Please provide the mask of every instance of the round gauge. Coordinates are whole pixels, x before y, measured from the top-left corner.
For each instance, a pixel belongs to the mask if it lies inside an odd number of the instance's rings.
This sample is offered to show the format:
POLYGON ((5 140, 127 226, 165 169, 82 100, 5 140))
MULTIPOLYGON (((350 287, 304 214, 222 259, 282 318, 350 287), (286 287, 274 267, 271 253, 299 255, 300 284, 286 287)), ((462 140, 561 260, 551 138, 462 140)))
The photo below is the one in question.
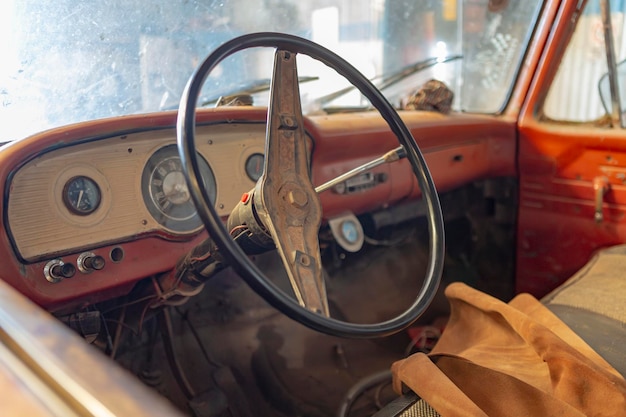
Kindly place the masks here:
MULTIPOLYGON (((203 224, 198 216, 184 177, 182 164, 175 145, 170 145, 156 151, 150 158, 144 168, 142 176, 142 192, 145 204, 150 213, 159 224, 171 230, 178 232, 189 232, 198 228, 203 224)), ((214 176, 210 167, 204 158, 198 157, 203 182, 211 201, 215 201, 216 193, 216 185, 214 176)))
POLYGON ((84 216, 91 214, 99 207, 101 200, 101 195, 100 188, 94 180, 85 176, 76 176, 69 179, 64 186, 63 191, 63 202, 71 213, 84 216))
POLYGON ((261 176, 263 174, 264 164, 264 155, 260 153, 254 153, 247 158, 245 165, 245 170, 247 175, 251 180, 256 182, 261 176))
POLYGON ((360 233, 354 220, 349 219, 341 222, 341 232, 346 241, 350 244, 354 244, 358 242, 360 235, 360 233))
POLYGON ((361 224, 356 216, 352 213, 347 213, 339 217, 328 220, 328 223, 330 227, 331 231, 337 242, 344 250, 351 252, 358 252, 362 247, 365 240, 365 235, 361 224))

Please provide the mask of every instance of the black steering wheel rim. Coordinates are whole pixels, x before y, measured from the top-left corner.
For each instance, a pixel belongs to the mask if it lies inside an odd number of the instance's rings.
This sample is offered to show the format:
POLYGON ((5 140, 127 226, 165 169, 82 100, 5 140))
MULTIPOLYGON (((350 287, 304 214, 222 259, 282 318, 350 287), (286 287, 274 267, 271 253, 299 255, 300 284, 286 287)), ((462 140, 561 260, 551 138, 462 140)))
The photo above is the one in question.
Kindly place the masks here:
POLYGON ((376 87, 348 62, 329 50, 308 40, 296 36, 278 33, 263 32, 240 36, 225 43, 212 52, 193 73, 182 94, 177 121, 177 144, 187 184, 198 213, 210 235, 220 249, 222 255, 255 292, 261 296, 271 305, 289 317, 315 330, 334 336, 356 338, 367 338, 387 336, 409 327, 429 306, 438 289, 443 269, 444 249, 444 234, 443 217, 435 185, 424 158, 408 128, 393 107, 376 87), (368 324, 349 323, 326 317, 303 308, 292 298, 282 291, 265 276, 231 238, 202 184, 195 143, 196 104, 206 77, 222 60, 239 51, 254 47, 273 47, 307 55, 334 69, 354 85, 380 113, 406 151, 408 159, 417 178, 427 209, 430 255, 424 281, 415 301, 406 311, 394 318, 383 322, 368 324))

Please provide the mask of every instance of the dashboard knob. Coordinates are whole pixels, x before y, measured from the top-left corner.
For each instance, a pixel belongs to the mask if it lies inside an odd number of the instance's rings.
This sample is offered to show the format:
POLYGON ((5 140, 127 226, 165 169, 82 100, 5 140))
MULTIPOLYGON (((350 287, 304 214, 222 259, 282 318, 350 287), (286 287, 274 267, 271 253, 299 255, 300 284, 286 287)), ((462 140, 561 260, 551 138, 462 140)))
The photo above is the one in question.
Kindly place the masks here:
POLYGON ((77 261, 78 269, 83 273, 89 273, 95 270, 97 271, 103 269, 105 265, 105 259, 101 256, 95 254, 91 252, 86 252, 79 255, 77 261))
POLYGON ((51 272, 52 275, 55 275, 64 278, 70 278, 74 276, 76 272, 76 268, 70 263, 63 263, 62 265, 58 265, 53 268, 51 272))
POLYGON ((96 270, 101 270, 103 269, 105 265, 105 261, 103 257, 99 255, 94 256, 86 258, 84 263, 86 267, 89 268, 96 270))
POLYGON ((73 264, 64 262, 60 259, 55 259, 50 261, 45 265, 44 270, 44 275, 49 282, 53 283, 57 283, 66 278, 70 278, 74 276, 76 272, 76 268, 73 264))

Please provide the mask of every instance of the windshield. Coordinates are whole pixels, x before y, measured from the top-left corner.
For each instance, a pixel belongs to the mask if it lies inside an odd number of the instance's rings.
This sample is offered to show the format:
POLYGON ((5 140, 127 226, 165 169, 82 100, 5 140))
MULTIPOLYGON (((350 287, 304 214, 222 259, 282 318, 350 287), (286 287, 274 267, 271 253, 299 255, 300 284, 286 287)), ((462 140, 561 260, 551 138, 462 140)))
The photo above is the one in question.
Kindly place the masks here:
MULTIPOLYGON (((369 78, 382 81, 410 65, 430 59, 435 63, 384 87, 384 92, 394 105, 400 106, 403 99, 433 77, 443 82, 454 92, 453 110, 491 114, 500 111, 505 105, 539 11, 540 1, 474 0, 411 1, 401 0, 135 0, 57 0, 50 2, 34 0, 3 0, 0 4, 0 124, 0 143, 21 138, 42 130, 76 122, 120 115, 175 109, 188 78, 196 66, 215 48, 227 40, 242 34, 263 31, 285 32, 313 40, 341 55, 369 78)), ((254 49, 228 57, 207 79, 199 105, 215 105, 217 98, 260 85, 271 76, 273 51, 266 49, 254 49)), ((327 108, 367 106, 356 91, 332 95, 348 85, 338 74, 317 61, 299 58, 303 107, 307 113, 323 111, 327 108)), ((254 97, 254 105, 266 105, 262 97, 254 97)))

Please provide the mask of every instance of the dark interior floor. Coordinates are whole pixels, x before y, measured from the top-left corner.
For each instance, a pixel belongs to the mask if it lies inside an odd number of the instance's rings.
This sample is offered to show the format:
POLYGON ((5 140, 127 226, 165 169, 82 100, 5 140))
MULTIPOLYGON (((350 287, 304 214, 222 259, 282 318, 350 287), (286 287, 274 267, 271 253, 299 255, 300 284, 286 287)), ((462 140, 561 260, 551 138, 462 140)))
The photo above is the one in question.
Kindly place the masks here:
MULTIPOLYGON (((350 388, 363 379, 389 369, 392 362, 401 358, 414 349, 409 331, 388 338, 369 340, 340 339, 315 332, 291 320, 270 306, 250 289, 235 273, 227 269, 207 283, 202 293, 181 306, 168 308, 173 330, 172 351, 177 363, 172 366, 167 358, 156 318, 146 320, 140 334, 123 327, 116 359, 188 413, 195 416, 242 415, 276 415, 327 416, 336 414, 350 388)), ((330 240, 321 240, 332 316, 354 322, 379 322, 395 316, 413 302, 419 290, 428 259, 428 242, 424 218, 418 218, 370 232, 372 238, 358 254, 345 253, 330 240)), ((509 299, 513 293, 513 220, 499 221, 497 207, 490 203, 485 207, 484 188, 474 187, 461 192, 472 202, 456 215, 459 196, 442 202, 448 214, 446 226, 448 248, 442 285, 432 305, 415 326, 429 325, 448 314, 448 307, 442 292, 447 283, 460 280, 503 299, 509 299), (474 192, 483 197, 472 200, 474 192)), ((349 416, 370 415, 395 396, 386 381, 363 394, 352 406, 349 416)), ((259 266, 281 286, 286 286, 286 278, 276 254, 271 253, 255 258, 259 266)))

